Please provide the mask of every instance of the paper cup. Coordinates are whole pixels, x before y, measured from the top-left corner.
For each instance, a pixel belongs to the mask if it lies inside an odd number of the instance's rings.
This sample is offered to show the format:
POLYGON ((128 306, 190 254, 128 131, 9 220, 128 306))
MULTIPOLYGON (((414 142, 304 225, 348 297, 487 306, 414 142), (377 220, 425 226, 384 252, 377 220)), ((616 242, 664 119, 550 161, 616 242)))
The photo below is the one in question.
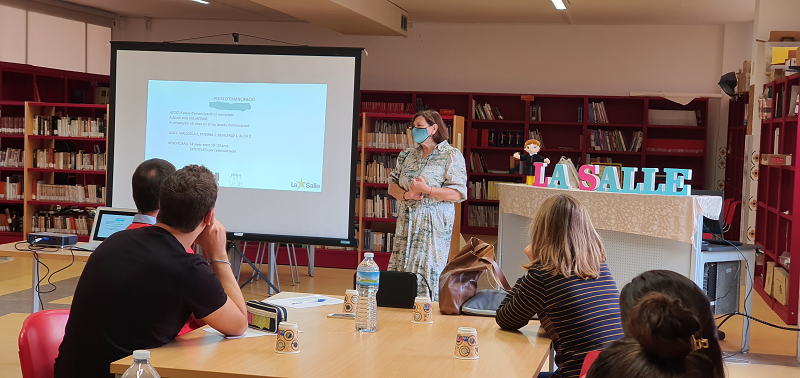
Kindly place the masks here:
POLYGON ((278 333, 276 341, 276 348, 274 352, 284 354, 292 354, 299 353, 299 335, 297 323, 291 322, 281 322, 279 325, 278 333))
POLYGON ((356 313, 356 307, 358 300, 358 290, 346 290, 344 299, 343 308, 343 313, 356 313))
POLYGON ((432 314, 432 307, 430 298, 426 297, 416 297, 415 300, 413 313, 412 318, 412 323, 421 324, 429 324, 433 323, 432 314))
POLYGON ((470 360, 479 358, 478 354, 477 333, 476 329, 471 327, 460 327, 458 331, 454 353, 454 357, 458 359, 465 359, 470 360))

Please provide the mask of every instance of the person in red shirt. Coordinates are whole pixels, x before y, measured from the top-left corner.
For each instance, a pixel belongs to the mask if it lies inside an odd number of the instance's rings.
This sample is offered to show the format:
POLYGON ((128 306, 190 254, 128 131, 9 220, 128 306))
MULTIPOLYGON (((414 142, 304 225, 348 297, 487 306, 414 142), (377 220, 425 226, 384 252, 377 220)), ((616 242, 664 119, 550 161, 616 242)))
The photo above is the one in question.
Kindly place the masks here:
POLYGON ((154 158, 142 162, 136 169, 132 177, 132 196, 138 212, 133 221, 126 229, 134 229, 154 225, 159 212, 159 197, 161 185, 165 179, 176 171, 174 165, 163 159, 154 158))
MULTIPOLYGON (((177 171, 174 165, 164 159, 154 158, 142 162, 136 169, 132 177, 132 196, 138 212, 133 221, 125 230, 128 230, 151 226, 155 224, 160 208, 159 203, 160 189, 163 182, 172 174, 177 171)), ((192 315, 180 331, 178 335, 182 335, 200 327, 204 325, 192 315)), ((187 253, 194 253, 191 249, 187 249, 187 253)))

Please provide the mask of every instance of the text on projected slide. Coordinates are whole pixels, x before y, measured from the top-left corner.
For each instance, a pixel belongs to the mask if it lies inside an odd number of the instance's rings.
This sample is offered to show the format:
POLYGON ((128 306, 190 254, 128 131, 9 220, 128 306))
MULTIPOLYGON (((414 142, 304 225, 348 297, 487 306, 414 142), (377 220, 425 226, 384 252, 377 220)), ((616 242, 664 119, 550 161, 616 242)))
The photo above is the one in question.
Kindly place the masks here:
POLYGON ((149 80, 145 150, 145 159, 163 158, 179 168, 191 164, 202 164, 214 172, 220 187, 318 192, 322 191, 323 158, 327 89, 327 84, 283 83, 238 83, 149 80))

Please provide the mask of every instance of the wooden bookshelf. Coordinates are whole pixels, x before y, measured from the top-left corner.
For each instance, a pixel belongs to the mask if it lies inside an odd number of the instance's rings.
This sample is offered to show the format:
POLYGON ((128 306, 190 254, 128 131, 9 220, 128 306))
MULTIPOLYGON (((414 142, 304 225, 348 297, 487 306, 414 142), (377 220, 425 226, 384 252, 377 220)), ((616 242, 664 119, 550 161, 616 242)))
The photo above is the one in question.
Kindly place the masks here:
MULTIPOLYGON (((787 324, 797 324, 798 295, 800 283, 800 266, 786 267, 780 262, 780 256, 786 252, 793 261, 800 261, 800 241, 796 237, 800 232, 800 222, 794 222, 793 216, 800 211, 800 176, 795 174, 796 163, 792 160, 793 166, 779 166, 759 165, 759 173, 755 235, 756 244, 764 245, 764 264, 755 269, 756 281, 755 288, 772 310, 787 324), (788 297, 787 305, 782 304, 764 290, 767 262, 775 262, 775 266, 785 268, 789 273, 788 297)), ((789 104, 788 94, 792 86, 800 86, 800 74, 766 84, 764 89, 771 90, 773 94, 780 93, 779 101, 773 101, 772 117, 762 121, 760 148, 762 154, 773 153, 776 147, 779 154, 789 154, 796 156, 800 142, 797 117, 787 116, 786 111, 789 104), (775 130, 779 132, 778 139, 775 139, 775 130)))
MULTIPOLYGON (((36 135, 38 126, 36 122, 36 116, 50 117, 59 115, 65 117, 105 118, 108 109, 108 105, 80 104, 66 104, 46 102, 26 102, 25 107, 25 149, 24 182, 25 188, 23 230, 23 236, 33 231, 33 215, 41 211, 54 210, 58 208, 73 207, 81 209, 105 206, 105 203, 44 200, 33 197, 33 184, 41 181, 47 184, 68 185, 96 185, 101 188, 106 186, 106 172, 101 170, 91 170, 40 168, 34 165, 34 151, 38 149, 61 149, 65 152, 81 150, 92 153, 98 149, 102 153, 107 152, 107 139, 103 137, 68 137, 48 135, 36 135)), ((88 240, 88 235, 78 235, 84 239, 88 240)))
MULTIPOLYGON (((54 112, 84 117, 101 117, 107 114, 107 105, 95 104, 95 88, 109 86, 109 76, 60 70, 15 63, 0 62, 0 117, 20 117, 27 126, 27 110, 39 111, 50 108, 54 112)), ((0 150, 14 148, 26 151, 30 142, 40 145, 59 143, 75 143, 80 146, 86 143, 99 142, 105 151, 105 140, 93 139, 87 142, 82 138, 65 138, 32 136, 28 133, 14 134, 0 133, 0 150)), ((75 172, 67 171, 48 172, 25 165, 21 167, 0 167, 0 180, 5 181, 7 176, 22 175, 23 183, 29 185, 33 177, 45 177, 49 179, 83 176, 98 176, 94 179, 105 181, 104 173, 87 171, 75 172)), ((24 200, 0 200, 0 211, 8 208, 22 218, 24 222, 30 223, 31 211, 52 208, 52 205, 40 205, 24 200)), ((0 232, 0 242, 4 243, 22 240, 25 232, 0 232)), ((30 189, 25 186, 25 194, 28 195, 30 189)), ((86 241, 89 237, 83 237, 78 240, 86 241)), ((26 161, 30 154, 26 153, 26 161)))

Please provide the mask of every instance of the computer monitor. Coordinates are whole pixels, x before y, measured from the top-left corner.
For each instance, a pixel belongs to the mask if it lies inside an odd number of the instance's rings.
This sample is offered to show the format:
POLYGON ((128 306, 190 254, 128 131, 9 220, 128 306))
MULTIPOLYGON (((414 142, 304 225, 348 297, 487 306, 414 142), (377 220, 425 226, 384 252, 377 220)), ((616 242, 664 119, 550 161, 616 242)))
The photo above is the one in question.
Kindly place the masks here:
MULTIPOLYGON (((706 217, 703 218, 703 232, 718 235, 723 235, 724 215, 724 208, 721 206, 718 220, 713 220, 706 217)), ((721 197, 724 201, 724 191, 704 190, 695 190, 693 189, 691 194, 694 195, 717 196, 721 197)))

